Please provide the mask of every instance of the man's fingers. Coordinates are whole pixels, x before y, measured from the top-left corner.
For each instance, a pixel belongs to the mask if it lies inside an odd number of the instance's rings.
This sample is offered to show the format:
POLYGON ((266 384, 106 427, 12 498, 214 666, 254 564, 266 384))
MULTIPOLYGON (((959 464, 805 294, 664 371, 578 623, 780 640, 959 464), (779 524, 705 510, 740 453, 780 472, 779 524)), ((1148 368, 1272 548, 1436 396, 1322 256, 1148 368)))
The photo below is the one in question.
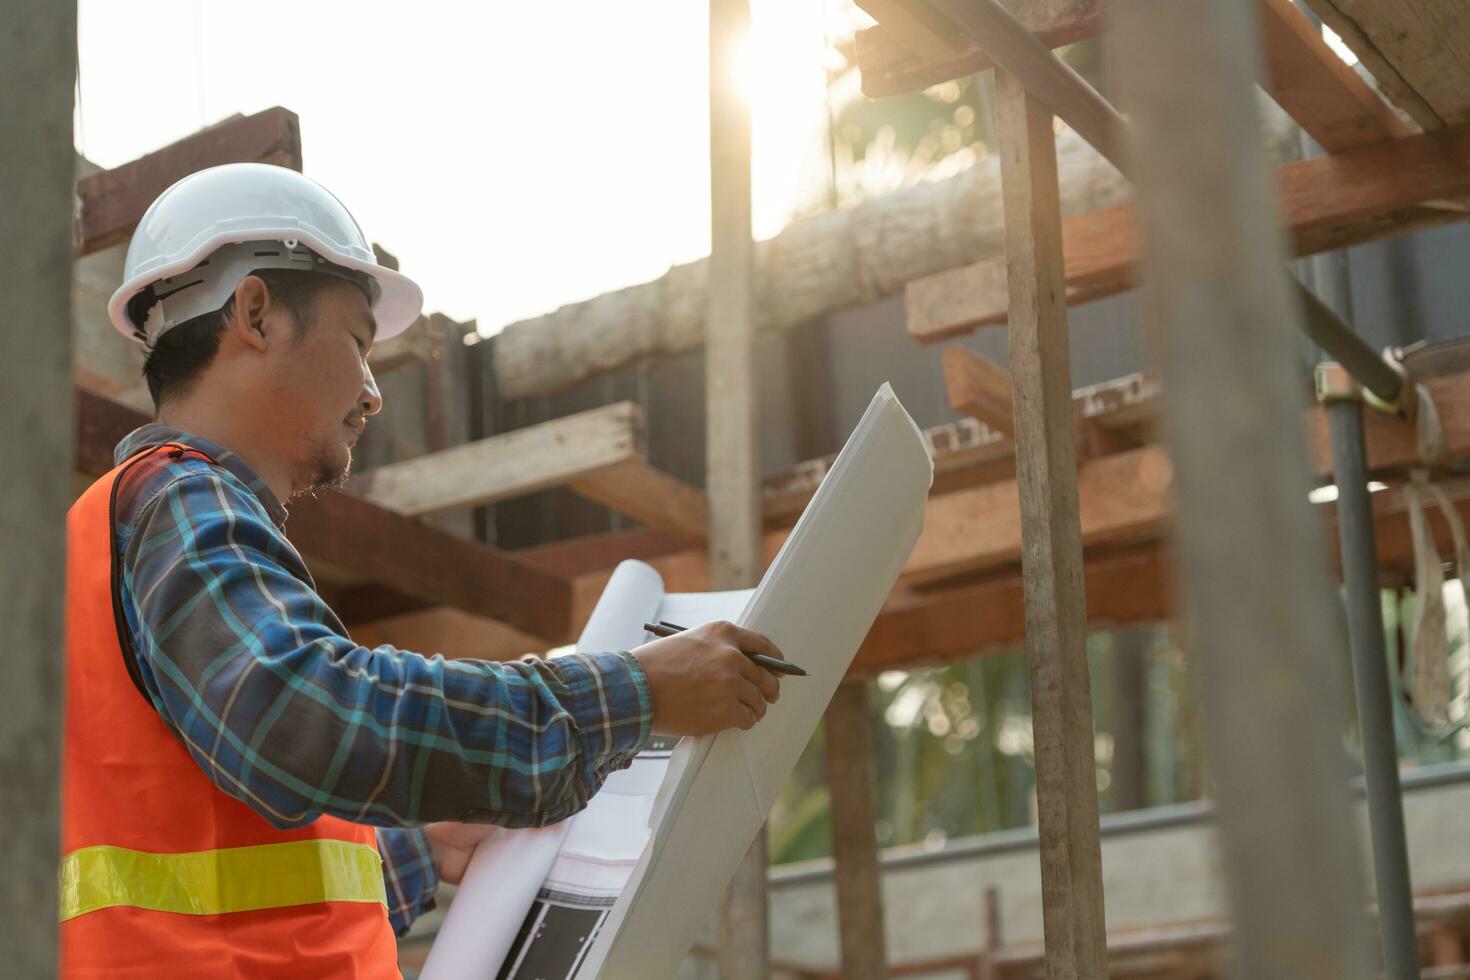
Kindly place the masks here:
POLYGON ((773 703, 779 699, 780 693, 780 682, 778 677, 770 671, 762 669, 761 674, 760 688, 767 701, 773 703))
POLYGON ((748 682, 742 682, 738 690, 738 699, 743 706, 751 711, 755 719, 759 719, 764 716, 767 708, 766 698, 758 686, 748 682))
POLYGON ((738 627, 733 627, 735 641, 741 650, 748 653, 756 653, 784 660, 785 656, 775 644, 764 635, 738 627))
POLYGON ((741 662, 738 668, 740 674, 745 680, 759 688, 765 700, 772 703, 779 698, 780 687, 779 680, 775 674, 751 660, 742 652, 739 656, 741 662))
POLYGON ((739 674, 746 682, 757 687, 761 686, 762 676, 766 674, 764 670, 743 654, 738 654, 736 668, 739 674))

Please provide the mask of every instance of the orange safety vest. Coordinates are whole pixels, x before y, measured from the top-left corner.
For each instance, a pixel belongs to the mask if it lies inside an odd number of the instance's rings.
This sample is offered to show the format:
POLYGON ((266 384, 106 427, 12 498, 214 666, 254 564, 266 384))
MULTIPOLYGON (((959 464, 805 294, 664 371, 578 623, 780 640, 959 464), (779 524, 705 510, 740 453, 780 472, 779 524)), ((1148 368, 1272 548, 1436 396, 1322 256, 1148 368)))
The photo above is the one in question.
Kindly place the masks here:
POLYGON ((122 573, 113 524, 116 488, 130 465, 163 450, 209 458, 194 450, 165 445, 139 454, 89 487, 68 514, 66 682, 60 880, 60 974, 67 978, 245 977, 296 978, 398 978, 396 942, 387 917, 382 869, 373 829, 324 816, 303 827, 282 831, 213 784, 132 680, 124 653, 126 629, 118 588, 122 573))

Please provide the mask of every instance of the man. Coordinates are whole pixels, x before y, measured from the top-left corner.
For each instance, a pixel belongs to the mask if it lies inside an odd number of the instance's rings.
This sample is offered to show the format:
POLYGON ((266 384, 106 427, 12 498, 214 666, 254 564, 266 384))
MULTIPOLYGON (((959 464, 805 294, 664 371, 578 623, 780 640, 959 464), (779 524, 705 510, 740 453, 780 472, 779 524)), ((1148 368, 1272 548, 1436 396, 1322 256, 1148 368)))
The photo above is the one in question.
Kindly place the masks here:
POLYGON ((652 731, 688 736, 753 725, 780 693, 776 677, 754 666, 744 652, 780 653, 765 638, 721 623, 621 652, 509 663, 459 661, 355 644, 314 588, 305 565, 284 534, 287 500, 344 479, 356 440, 382 403, 367 361, 373 343, 408 328, 422 304, 415 284, 378 265, 355 220, 331 194, 293 170, 236 164, 194 174, 165 191, 144 216, 128 252, 124 282, 108 307, 115 326, 147 345, 146 375, 158 416, 118 444, 115 469, 80 496, 69 516, 67 711, 64 750, 61 933, 63 974, 70 977, 397 977, 394 934, 430 905, 437 880, 457 882, 482 829, 463 822, 525 827, 557 822, 580 810, 610 771, 627 765, 652 731))

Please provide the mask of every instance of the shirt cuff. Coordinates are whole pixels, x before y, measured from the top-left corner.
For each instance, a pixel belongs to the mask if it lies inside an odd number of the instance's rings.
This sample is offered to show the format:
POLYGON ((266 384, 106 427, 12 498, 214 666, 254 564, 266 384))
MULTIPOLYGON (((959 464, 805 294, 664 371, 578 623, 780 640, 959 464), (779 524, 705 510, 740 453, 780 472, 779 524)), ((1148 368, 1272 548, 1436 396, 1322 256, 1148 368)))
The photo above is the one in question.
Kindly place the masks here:
POLYGON ((390 923, 396 936, 404 934, 418 916, 434 908, 438 879, 431 846, 423 828, 380 828, 376 830, 378 847, 383 863, 383 873, 390 923))
POLYGON ((652 701, 646 676, 636 658, 625 652, 558 656, 546 661, 557 673, 572 695, 564 704, 574 719, 582 751, 594 770, 601 773, 627 768, 651 736, 652 701))

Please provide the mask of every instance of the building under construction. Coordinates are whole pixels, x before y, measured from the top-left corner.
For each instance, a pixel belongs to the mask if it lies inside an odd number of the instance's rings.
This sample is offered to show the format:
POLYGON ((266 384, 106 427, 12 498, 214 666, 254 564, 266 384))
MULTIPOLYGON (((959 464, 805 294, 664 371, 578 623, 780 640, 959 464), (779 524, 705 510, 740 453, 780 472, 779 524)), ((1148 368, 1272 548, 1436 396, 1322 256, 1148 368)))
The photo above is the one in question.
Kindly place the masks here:
MULTIPOLYGON (((857 0, 875 22, 853 40, 865 96, 879 101, 962 79, 985 95, 987 155, 959 173, 795 221, 773 240, 751 240, 749 112, 717 84, 711 88, 713 245, 709 258, 522 323, 472 324, 431 313, 371 355, 388 408, 363 441, 347 488, 292 505, 288 534, 357 643, 492 660, 543 654, 574 641, 617 563, 641 559, 679 593, 750 587, 777 553, 878 384, 889 381, 924 431, 936 472, 921 537, 825 716, 820 751, 831 856, 768 867, 759 845, 684 966, 687 977, 1470 977, 1469 764, 1422 765, 1404 745, 1406 718, 1453 744, 1468 711, 1462 591, 1470 500, 1470 286, 1470 11, 1451 0, 857 0), (1025 826, 922 843, 880 839, 879 802, 893 795, 872 762, 896 715, 877 706, 878 679, 1016 653, 1026 664, 1032 791, 1025 826), (1206 759, 1194 791, 1148 806, 1143 660, 1166 646, 1187 660, 1206 759), (1110 637, 1110 673, 1089 672, 1089 638, 1110 637), (1092 44, 1102 61, 1079 71, 1054 50, 1092 44), (1358 57, 1352 67, 1324 40, 1324 24, 1358 57), (1099 734, 1107 735, 1109 787, 1099 791, 1099 734), (1094 701, 1106 687, 1109 719, 1095 724, 1094 701)), ((70 334, 7 330, 5 448, 32 463, 4 496, 3 635, 13 651, 60 650, 64 510, 73 493, 113 466, 113 447, 151 412, 137 351, 107 323, 128 237, 151 200, 180 177, 223 162, 263 162, 300 170, 312 140, 288 106, 227 120, 123 166, 103 171, 76 157, 70 135, 73 48, 65 6, 28 0, 27 30, 0 32, 1 60, 5 109, 1 162, 16 210, 0 224, 0 271, 18 323, 72 323, 70 334)), ((53 970, 54 884, 59 670, 44 658, 17 656, 0 715, 0 771, 17 858, 1 935, 37 977, 53 970)), ((421 965, 453 891, 399 943, 405 976, 421 965)), ((712 0, 711 65, 748 17, 745 0, 712 0)))

